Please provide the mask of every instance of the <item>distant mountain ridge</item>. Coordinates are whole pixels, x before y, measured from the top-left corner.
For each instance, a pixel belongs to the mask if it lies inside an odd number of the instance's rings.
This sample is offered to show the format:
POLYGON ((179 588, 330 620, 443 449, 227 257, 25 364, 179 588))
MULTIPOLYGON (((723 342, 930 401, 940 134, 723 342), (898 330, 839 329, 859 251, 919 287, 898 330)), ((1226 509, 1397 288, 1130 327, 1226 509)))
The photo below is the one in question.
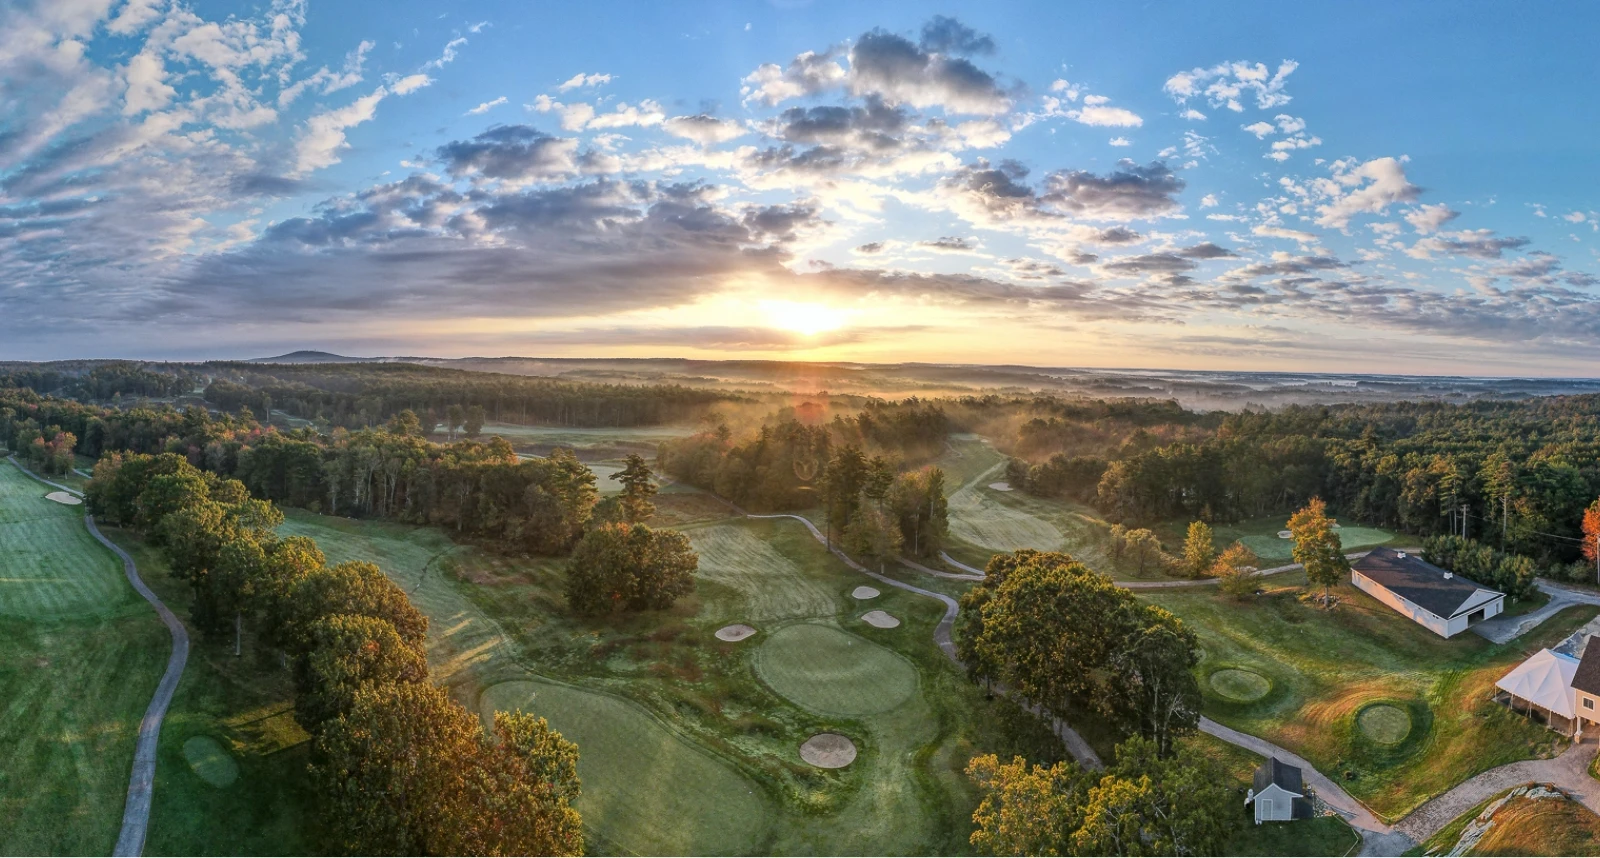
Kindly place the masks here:
POLYGON ((311 350, 300 350, 274 357, 253 358, 244 362, 251 363, 281 363, 285 364, 310 363, 346 363, 379 362, 387 360, 383 358, 363 357, 349 357, 321 351, 311 350))

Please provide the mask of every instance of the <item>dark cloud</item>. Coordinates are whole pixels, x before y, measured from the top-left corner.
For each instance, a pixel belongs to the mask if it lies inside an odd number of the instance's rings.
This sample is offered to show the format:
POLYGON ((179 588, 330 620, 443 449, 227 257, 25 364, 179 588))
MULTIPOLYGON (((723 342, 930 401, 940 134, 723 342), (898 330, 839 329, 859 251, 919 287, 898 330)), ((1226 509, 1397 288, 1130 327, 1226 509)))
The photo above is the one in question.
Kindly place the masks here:
POLYGON ((772 135, 789 142, 808 145, 821 144, 850 145, 883 151, 899 148, 903 145, 901 135, 912 118, 904 109, 886 105, 879 97, 869 97, 863 106, 822 106, 787 109, 774 120, 770 127, 772 135))
POLYGON ((1177 251, 1178 255, 1194 259, 1232 258, 1238 256, 1234 252, 1210 242, 1204 242, 1177 251))
POLYGON ((1435 252, 1481 259, 1500 259, 1504 251, 1521 249, 1531 244, 1531 239, 1524 237, 1498 237, 1488 230, 1477 230, 1452 233, 1421 239, 1415 245, 1413 254, 1425 258, 1435 252))
POLYGON ((862 96, 876 95, 889 104, 908 104, 919 108, 939 107, 949 112, 988 115, 1000 113, 1010 108, 1010 99, 993 77, 963 58, 929 52, 899 35, 877 29, 862 35, 850 51, 850 86, 853 93, 862 96))
POLYGON ((516 180, 537 179, 554 179, 568 177, 577 172, 575 140, 553 137, 527 125, 495 126, 468 141, 454 141, 439 147, 435 152, 451 175, 458 178, 477 174, 488 178, 516 180))
POLYGON ((823 222, 819 215, 819 209, 813 204, 797 203, 789 205, 773 205, 749 209, 743 217, 743 224, 751 234, 772 241, 783 243, 795 241, 799 231, 820 226, 823 222))
POLYGON ((1047 176, 1041 200, 1066 212, 1091 219, 1129 220, 1153 218, 1173 212, 1178 208, 1177 196, 1187 185, 1160 160, 1141 166, 1129 160, 1123 160, 1116 171, 1104 176, 1084 171, 1060 171, 1047 176))
POLYGON ((976 245, 968 239, 960 237, 946 236, 935 239, 916 242, 916 247, 943 252, 968 252, 976 249, 976 245))
POLYGON ((885 243, 880 241, 859 245, 854 249, 856 253, 865 254, 877 254, 884 250, 885 243))
POLYGON ((995 41, 987 34, 981 34, 952 17, 936 15, 922 26, 920 44, 925 51, 934 53, 964 55, 992 55, 996 49, 995 41))

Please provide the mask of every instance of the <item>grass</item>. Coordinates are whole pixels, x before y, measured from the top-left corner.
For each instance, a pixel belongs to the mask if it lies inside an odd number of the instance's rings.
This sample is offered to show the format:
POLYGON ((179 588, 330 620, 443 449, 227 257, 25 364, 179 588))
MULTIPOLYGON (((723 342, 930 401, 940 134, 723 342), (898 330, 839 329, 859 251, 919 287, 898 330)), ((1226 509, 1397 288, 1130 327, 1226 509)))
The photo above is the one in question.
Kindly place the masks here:
POLYGON ((6 464, 0 464, 0 693, 0 745, 5 759, 0 773, 0 854, 86 854, 110 852, 118 835, 139 722, 166 662, 170 644, 165 627, 122 577, 120 564, 86 533, 80 507, 66 507, 42 498, 48 489, 6 464))
POLYGON ((743 855, 756 851, 771 825, 772 811, 763 790, 736 768, 672 730, 636 704, 619 698, 546 681, 529 680, 499 683, 483 692, 479 708, 487 720, 496 711, 526 710, 546 717, 559 732, 580 746, 579 773, 585 790, 577 805, 588 826, 625 851, 641 854, 743 855), (708 809, 715 809, 715 818, 707 818, 708 809))
POLYGON ((1210 588, 1141 593, 1141 597, 1172 611, 1197 632, 1205 654, 1198 668, 1206 714, 1234 728, 1266 739, 1299 753, 1386 819, 1397 819, 1426 800, 1481 771, 1516 760, 1546 756, 1558 750, 1556 735, 1491 701, 1493 683, 1529 653, 1560 640, 1597 613, 1594 607, 1569 608, 1523 639, 1500 647, 1469 633, 1445 641, 1347 585, 1335 588, 1338 606, 1328 612, 1299 599, 1305 576, 1297 571, 1270 578, 1265 595, 1237 602, 1210 588), (1374 740, 1357 721, 1375 703, 1402 709, 1409 723, 1406 737, 1393 745, 1374 740), (1214 674, 1243 669, 1268 679, 1272 689, 1254 701, 1219 694, 1214 674))
POLYGON ((1001 492, 988 488, 988 484, 1002 479, 1006 458, 986 442, 957 436, 951 440, 949 451, 938 462, 946 471, 953 489, 948 497, 948 513, 951 536, 985 552, 1007 552, 1025 548, 1044 550, 1065 550, 1067 540, 1061 530, 1050 522, 1018 506, 1009 496, 1017 492, 1001 492))
POLYGON ((805 709, 822 714, 849 717, 881 713, 898 707, 917 692, 917 673, 912 665, 894 652, 832 626, 815 623, 802 623, 784 627, 768 636, 755 651, 753 663, 757 675, 776 692, 805 709))
POLYGON ((1390 746, 1398 745, 1408 737, 1412 729, 1412 722, 1409 714, 1404 707, 1383 703, 1376 703, 1364 707, 1357 716, 1357 723, 1362 733, 1368 738, 1381 745, 1390 746))
POLYGON ((238 780, 239 768, 229 752, 216 740, 208 736, 192 736, 182 744, 182 751, 192 771, 203 780, 215 787, 228 787, 238 780))
POLYGON ((1525 788, 1518 787, 1495 796, 1457 818, 1410 854, 1445 854, 1457 847, 1466 828, 1475 822, 1492 821, 1477 842, 1461 854, 1472 856, 1511 855, 1600 855, 1600 817, 1576 801, 1556 797, 1536 798, 1508 794, 1525 788))
POLYGON ((597 620, 574 619, 564 608, 562 561, 496 555, 451 543, 437 530, 289 512, 283 531, 315 537, 331 561, 373 558, 430 618, 430 665, 457 698, 480 712, 519 704, 570 728, 580 747, 593 850, 615 852, 944 853, 965 851, 974 794, 960 771, 971 754, 992 748, 996 733, 975 728, 995 708, 942 657, 929 638, 943 608, 932 600, 888 590, 872 604, 906 621, 897 629, 877 630, 857 621, 848 592, 864 580, 825 551, 798 522, 730 519, 726 510, 685 493, 662 503, 663 517, 687 525, 703 563, 697 592, 666 611, 597 620), (754 663, 772 640, 780 675, 800 677, 807 653, 784 651, 785 641, 843 648, 851 656, 814 658, 811 691, 776 683, 812 706, 841 687, 850 691, 821 712, 801 706, 764 682, 754 663), (843 732, 857 743, 861 755, 846 769, 823 772, 799 761, 798 744, 823 729, 843 732), (753 641, 729 645, 715 640, 713 630, 732 622, 750 622, 764 633, 753 641), (663 773, 662 766, 718 771, 701 790, 663 773), (865 708, 860 700, 882 691, 884 680, 911 692, 865 708), (638 790, 670 793, 647 801, 631 796, 638 790), (809 628, 826 629, 820 641, 802 640, 809 628))
MULTIPOLYGON (((1292 540, 1278 537, 1278 533, 1285 530, 1288 514, 1279 514, 1260 517, 1233 523, 1213 525, 1214 541, 1219 550, 1236 541, 1243 543, 1268 565, 1283 565, 1292 563, 1292 540)), ((1416 544, 1416 539, 1377 528, 1345 524, 1338 530, 1343 548, 1349 553, 1383 545, 1416 544)), ((1182 545, 1190 522, 1186 520, 1173 520, 1151 527, 1170 550, 1178 550, 1182 545)))
POLYGON ((1272 689, 1271 682, 1259 674, 1249 670, 1234 668, 1225 668, 1212 672, 1207 679, 1213 691, 1230 701, 1251 702, 1266 696, 1272 689))
POLYGON ((1252 812, 1242 804, 1246 789, 1251 785, 1255 769, 1264 762, 1264 758, 1203 733, 1197 733, 1183 739, 1185 745, 1218 763, 1237 792, 1239 812, 1236 834, 1220 854, 1240 856, 1342 856, 1358 852, 1360 836, 1338 816, 1324 816, 1309 820, 1255 825, 1252 812))
POLYGON ((590 428, 534 426, 505 423, 485 423, 481 433, 485 437, 499 435, 516 446, 531 446, 543 449, 565 447, 579 453, 628 451, 652 454, 661 442, 693 435, 697 430, 690 426, 659 426, 626 428, 612 427, 590 428))

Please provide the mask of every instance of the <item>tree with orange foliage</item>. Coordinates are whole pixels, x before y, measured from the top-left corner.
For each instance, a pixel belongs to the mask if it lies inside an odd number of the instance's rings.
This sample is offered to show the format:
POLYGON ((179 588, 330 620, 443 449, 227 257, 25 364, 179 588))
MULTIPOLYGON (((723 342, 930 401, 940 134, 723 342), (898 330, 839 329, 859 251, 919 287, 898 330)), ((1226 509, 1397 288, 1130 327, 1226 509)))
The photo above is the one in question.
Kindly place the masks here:
POLYGON ((1597 580, 1600 580, 1600 499, 1596 499, 1585 511, 1582 520, 1582 532, 1584 538, 1582 544, 1582 555, 1585 560, 1596 565, 1597 580))

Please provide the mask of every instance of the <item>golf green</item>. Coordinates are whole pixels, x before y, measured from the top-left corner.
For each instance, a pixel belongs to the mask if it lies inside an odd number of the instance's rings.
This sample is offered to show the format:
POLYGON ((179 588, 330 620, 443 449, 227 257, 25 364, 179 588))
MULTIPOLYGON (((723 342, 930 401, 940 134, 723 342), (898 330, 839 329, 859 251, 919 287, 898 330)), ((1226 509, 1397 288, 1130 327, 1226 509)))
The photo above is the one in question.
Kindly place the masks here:
POLYGON ((1226 668, 1213 672, 1209 678, 1209 682, 1213 690, 1222 697, 1237 702, 1252 702, 1265 696, 1271 689, 1270 681, 1256 672, 1238 668, 1226 668))
POLYGON ((872 642, 827 624, 801 623, 778 629, 756 650, 752 661, 757 675, 777 693, 803 707, 820 714, 851 717, 874 714, 894 709, 917 692, 917 671, 904 657, 872 642))

